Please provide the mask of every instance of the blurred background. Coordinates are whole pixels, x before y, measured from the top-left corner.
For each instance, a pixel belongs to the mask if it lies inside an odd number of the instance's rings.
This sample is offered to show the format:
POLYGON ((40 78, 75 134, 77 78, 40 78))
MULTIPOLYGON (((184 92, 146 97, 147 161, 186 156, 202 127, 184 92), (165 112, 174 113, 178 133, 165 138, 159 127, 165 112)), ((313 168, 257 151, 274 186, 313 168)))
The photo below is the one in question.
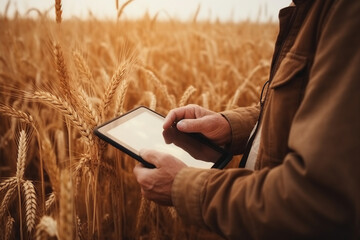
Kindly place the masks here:
MULTIPOLYGON (((146 13, 152 16, 159 13, 158 19, 166 20, 169 18, 185 21, 191 19, 194 13, 198 11, 198 20, 210 20, 212 21, 219 20, 223 22, 230 21, 237 22, 246 20, 266 22, 271 21, 276 21, 279 9, 288 6, 291 0, 278 0, 276 1, 264 0, 205 0, 135 0, 127 6, 122 17, 130 19, 137 19, 141 17, 146 13)), ((63 19, 74 17, 85 19, 91 14, 97 18, 110 19, 116 19, 117 12, 116 7, 116 0, 62 0, 63 10, 63 19)), ((8 16, 13 16, 16 11, 21 15, 25 14, 30 8, 35 8, 41 11, 45 11, 51 8, 54 4, 54 0, 0 0, 0 9, 4 10, 8 4, 8 16)), ((122 5, 127 1, 118 0, 118 6, 122 5)), ((50 17, 54 16, 54 11, 50 11, 50 17)), ((34 14, 30 12, 29 15, 34 14)))

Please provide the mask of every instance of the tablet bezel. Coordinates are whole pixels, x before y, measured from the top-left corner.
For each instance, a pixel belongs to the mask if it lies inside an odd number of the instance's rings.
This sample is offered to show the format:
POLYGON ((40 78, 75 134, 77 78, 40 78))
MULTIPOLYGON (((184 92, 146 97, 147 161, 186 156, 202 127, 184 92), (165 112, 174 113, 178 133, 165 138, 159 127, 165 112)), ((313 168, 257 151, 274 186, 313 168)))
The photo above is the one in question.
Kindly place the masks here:
MULTIPOLYGON (((113 146, 119 149, 140 162, 146 166, 150 168, 154 168, 155 166, 147 162, 143 159, 137 154, 132 151, 125 146, 113 139, 106 133, 111 129, 119 125, 144 112, 148 112, 155 117, 162 119, 164 118, 164 116, 156 112, 145 106, 140 106, 122 115, 104 123, 98 126, 94 130, 94 134, 103 140, 109 143, 113 146)), ((183 133, 188 135, 219 153, 221 156, 214 164, 211 168, 215 168, 220 169, 224 168, 227 164, 232 158, 232 154, 231 154, 213 143, 208 139, 201 134, 193 133, 183 133)))

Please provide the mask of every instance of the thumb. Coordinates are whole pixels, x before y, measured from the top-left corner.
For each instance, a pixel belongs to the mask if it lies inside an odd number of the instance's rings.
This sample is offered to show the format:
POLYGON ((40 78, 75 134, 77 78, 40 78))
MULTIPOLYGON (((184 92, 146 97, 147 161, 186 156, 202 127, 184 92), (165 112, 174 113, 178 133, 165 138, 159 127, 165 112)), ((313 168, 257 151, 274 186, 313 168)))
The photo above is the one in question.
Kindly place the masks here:
POLYGON ((191 132, 201 132, 204 127, 206 123, 206 119, 202 118, 198 118, 200 119, 184 119, 178 122, 176 126, 178 130, 183 131, 181 132, 186 132, 190 133, 191 132))
POLYGON ((156 167, 160 167, 161 164, 159 160, 161 159, 162 153, 159 152, 155 150, 149 149, 141 149, 139 152, 140 157, 147 162, 155 166, 156 167))

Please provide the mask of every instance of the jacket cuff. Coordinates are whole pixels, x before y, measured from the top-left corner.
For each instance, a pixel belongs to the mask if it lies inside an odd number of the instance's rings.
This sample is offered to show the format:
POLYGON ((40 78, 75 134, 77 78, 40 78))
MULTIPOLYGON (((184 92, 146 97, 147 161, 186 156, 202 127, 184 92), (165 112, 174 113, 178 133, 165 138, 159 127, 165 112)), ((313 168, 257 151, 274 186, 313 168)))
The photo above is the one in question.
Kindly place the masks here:
POLYGON ((185 224, 195 225, 203 228, 207 228, 204 221, 202 213, 202 202, 204 197, 205 184, 207 180, 209 175, 220 170, 212 169, 201 169, 185 167, 176 176, 173 183, 172 190, 172 201, 175 208, 178 214, 181 218, 185 224))
POLYGON ((231 143, 227 146, 229 151, 235 154, 241 154, 244 150, 250 134, 254 127, 257 121, 259 112, 259 107, 248 107, 246 108, 238 108, 238 109, 221 112, 222 116, 228 121, 231 128, 231 143))

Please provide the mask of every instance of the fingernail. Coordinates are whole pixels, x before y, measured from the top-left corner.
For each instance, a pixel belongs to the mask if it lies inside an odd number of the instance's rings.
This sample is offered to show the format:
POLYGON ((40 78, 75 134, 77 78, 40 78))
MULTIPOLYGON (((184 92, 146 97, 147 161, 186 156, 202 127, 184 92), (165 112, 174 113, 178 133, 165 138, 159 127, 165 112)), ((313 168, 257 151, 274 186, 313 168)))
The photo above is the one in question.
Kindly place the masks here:
POLYGON ((178 122, 176 126, 178 128, 182 129, 186 128, 186 122, 182 120, 178 122))

